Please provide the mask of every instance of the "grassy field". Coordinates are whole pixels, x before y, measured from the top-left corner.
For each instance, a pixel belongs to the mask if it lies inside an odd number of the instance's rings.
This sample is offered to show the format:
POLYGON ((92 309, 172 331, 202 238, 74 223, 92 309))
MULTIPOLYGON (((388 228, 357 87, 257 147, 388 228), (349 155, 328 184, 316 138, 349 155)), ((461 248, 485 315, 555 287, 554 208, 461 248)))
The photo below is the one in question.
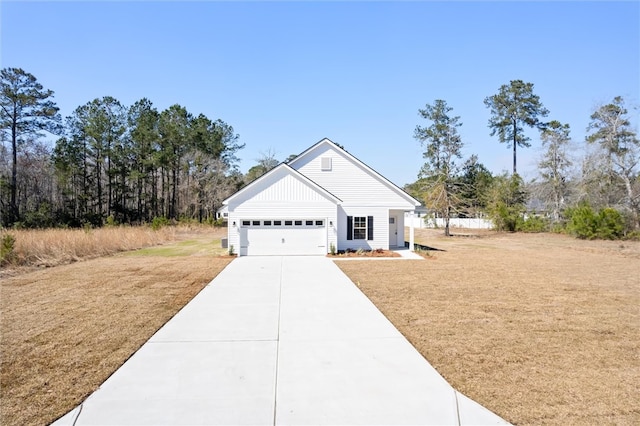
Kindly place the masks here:
MULTIPOLYGON (((417 230, 416 242, 436 248, 426 260, 336 262, 430 362, 456 388, 514 424, 640 424, 640 242, 582 241, 559 235, 498 234, 486 231, 481 235, 444 238, 439 231, 417 230)), ((184 229, 174 234, 175 242, 34 271, 0 279, 0 422, 4 425, 45 425, 77 405, 229 263, 218 243, 225 230, 184 229)))
POLYGON ((74 407, 92 392, 157 330, 190 300, 230 262, 230 258, 221 257, 220 238, 225 230, 204 229, 178 230, 174 236, 178 241, 174 244, 143 249, 25 273, 0 280, 0 330, 2 338, 0 349, 0 424, 5 425, 39 425, 48 424, 74 407))
POLYGON ((582 241, 561 235, 541 234, 497 234, 489 232, 480 237, 464 236, 444 238, 441 231, 419 231, 416 242, 440 249, 421 261, 384 262, 370 261, 339 262, 339 266, 449 382, 457 389, 514 424, 640 424, 640 242, 582 241))
POLYGON ((166 227, 156 230, 146 227, 117 226, 94 229, 44 229, 0 230, 0 241, 7 233, 15 239, 14 247, 6 263, 0 271, 0 278, 24 272, 25 268, 49 267, 76 262, 80 260, 105 256, 124 251, 133 250, 165 243, 175 241, 179 234, 191 233, 208 229, 204 227, 166 227))

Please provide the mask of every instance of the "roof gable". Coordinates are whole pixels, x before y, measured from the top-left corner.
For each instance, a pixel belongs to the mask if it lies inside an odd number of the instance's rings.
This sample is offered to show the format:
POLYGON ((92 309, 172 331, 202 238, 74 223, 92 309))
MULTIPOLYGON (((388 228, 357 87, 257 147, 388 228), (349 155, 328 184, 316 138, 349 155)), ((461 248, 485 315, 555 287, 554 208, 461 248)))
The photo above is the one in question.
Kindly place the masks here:
POLYGON ((354 201, 366 203, 385 200, 392 204, 395 199, 414 206, 420 206, 420 202, 367 165, 325 137, 320 141, 303 152, 287 164, 342 199, 345 203, 354 201), (322 157, 337 159, 336 169, 330 173, 323 172, 320 165, 322 157))
POLYGON ((339 204, 341 200, 308 178, 289 166, 288 164, 282 163, 273 169, 241 189, 222 202, 224 205, 235 204, 240 204, 248 200, 263 201, 270 201, 268 202, 280 201, 284 202, 291 201, 320 201, 328 200, 334 203, 339 204))

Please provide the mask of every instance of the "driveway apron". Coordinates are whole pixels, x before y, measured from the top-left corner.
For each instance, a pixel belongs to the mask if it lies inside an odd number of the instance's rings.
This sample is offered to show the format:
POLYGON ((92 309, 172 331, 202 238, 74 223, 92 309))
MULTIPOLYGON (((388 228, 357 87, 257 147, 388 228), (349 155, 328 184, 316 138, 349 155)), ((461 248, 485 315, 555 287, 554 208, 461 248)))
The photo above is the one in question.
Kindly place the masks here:
POLYGON ((312 425, 505 424, 504 420, 454 390, 340 270, 330 259, 318 256, 238 257, 78 407, 53 424, 60 425, 133 424, 140 425, 312 425))

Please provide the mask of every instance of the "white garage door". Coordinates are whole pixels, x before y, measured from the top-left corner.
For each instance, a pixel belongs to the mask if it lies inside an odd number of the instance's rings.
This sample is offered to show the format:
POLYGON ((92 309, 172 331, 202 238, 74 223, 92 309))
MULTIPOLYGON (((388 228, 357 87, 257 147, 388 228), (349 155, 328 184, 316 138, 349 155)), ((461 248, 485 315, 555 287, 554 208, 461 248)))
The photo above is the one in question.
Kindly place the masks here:
POLYGON ((325 219, 271 219, 269 220, 242 220, 240 232, 241 240, 240 255, 323 255, 327 253, 325 219))

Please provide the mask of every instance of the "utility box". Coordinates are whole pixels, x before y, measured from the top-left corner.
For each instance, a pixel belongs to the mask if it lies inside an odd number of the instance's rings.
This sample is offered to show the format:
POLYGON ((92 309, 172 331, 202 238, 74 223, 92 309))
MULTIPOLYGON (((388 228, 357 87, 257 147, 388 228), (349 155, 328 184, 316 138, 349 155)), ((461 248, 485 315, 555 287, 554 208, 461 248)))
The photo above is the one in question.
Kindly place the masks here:
POLYGON ((226 249, 227 247, 228 249, 228 238, 222 238, 221 241, 221 247, 226 249))

